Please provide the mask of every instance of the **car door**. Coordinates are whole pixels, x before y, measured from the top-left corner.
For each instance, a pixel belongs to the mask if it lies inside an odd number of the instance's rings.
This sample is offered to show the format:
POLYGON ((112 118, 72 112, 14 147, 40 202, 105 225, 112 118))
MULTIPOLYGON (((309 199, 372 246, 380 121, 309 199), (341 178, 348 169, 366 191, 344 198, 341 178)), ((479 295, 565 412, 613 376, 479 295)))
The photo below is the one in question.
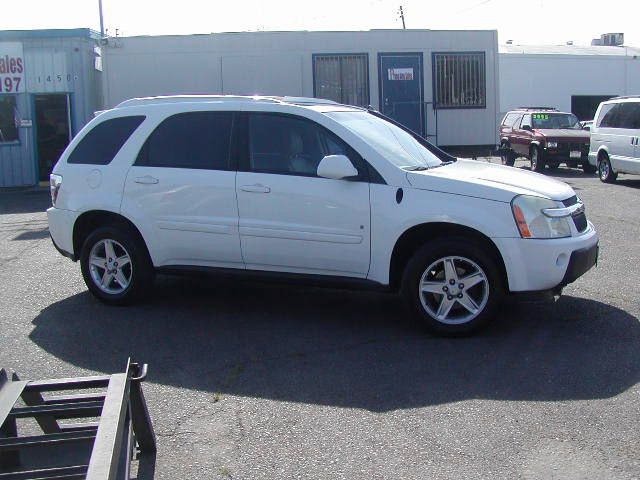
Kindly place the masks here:
POLYGON ((632 108, 630 103, 621 102, 608 105, 601 121, 598 135, 602 142, 607 148, 611 165, 616 172, 630 172, 633 168, 633 158, 635 149, 634 140, 634 131, 631 127, 632 115, 632 108))
POLYGON ((367 277, 370 259, 370 219, 369 186, 363 162, 352 149, 336 136, 316 123, 301 117, 274 113, 250 112, 244 118, 248 141, 243 164, 237 173, 236 182, 239 213, 239 227, 243 259, 248 269, 281 271, 340 276, 367 277), (337 180, 317 177, 317 166, 324 156, 329 154, 346 154, 360 173, 355 178, 337 180))
POLYGON ((640 174, 640 102, 629 102, 629 113, 627 121, 627 126, 629 130, 630 144, 634 146, 629 160, 628 169, 629 173, 640 174))
POLYGON ((515 140, 515 144, 511 146, 515 152, 519 155, 529 155, 529 148, 531 137, 531 132, 522 128, 523 125, 527 125, 531 126, 531 114, 525 114, 517 123, 516 121, 513 137, 515 140))
POLYGON ((235 171, 230 158, 233 113, 229 112, 198 111, 173 115, 163 120, 147 139, 126 179, 122 210, 138 225, 146 239, 156 265, 192 265, 243 268, 238 229, 238 214, 235 190, 235 171))

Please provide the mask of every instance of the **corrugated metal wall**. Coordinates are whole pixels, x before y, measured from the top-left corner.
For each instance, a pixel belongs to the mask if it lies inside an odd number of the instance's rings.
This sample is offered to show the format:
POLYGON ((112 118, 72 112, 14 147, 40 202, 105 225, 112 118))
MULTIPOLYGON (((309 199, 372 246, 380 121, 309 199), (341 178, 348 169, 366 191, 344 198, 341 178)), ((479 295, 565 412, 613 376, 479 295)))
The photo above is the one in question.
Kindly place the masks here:
POLYGON ((12 39, 23 43, 25 61, 26 93, 17 94, 17 106, 21 119, 33 120, 33 127, 19 127, 19 144, 0 144, 0 187, 17 187, 37 184, 37 150, 35 142, 34 94, 51 93, 69 93, 71 97, 71 128, 74 136, 93 116, 93 112, 102 108, 99 73, 94 69, 95 43, 91 38, 61 37, 59 38, 34 38, 12 39))

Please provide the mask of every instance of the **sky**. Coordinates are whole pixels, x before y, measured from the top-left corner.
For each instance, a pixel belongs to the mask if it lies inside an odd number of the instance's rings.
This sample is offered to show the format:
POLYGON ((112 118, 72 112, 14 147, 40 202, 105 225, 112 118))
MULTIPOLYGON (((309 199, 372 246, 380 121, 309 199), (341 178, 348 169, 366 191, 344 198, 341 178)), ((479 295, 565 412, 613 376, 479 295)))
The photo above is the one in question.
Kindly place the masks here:
MULTIPOLYGON (((183 0, 168 2, 145 0, 103 0, 104 21, 110 35, 118 34, 126 36, 272 30, 363 30, 402 27, 397 8, 403 6, 407 28, 436 29, 497 29, 500 44, 512 39, 515 44, 559 45, 571 40, 577 45, 588 45, 592 39, 609 32, 624 32, 626 45, 640 47, 640 0, 368 0, 230 0, 183 0)), ((98 0, 22 0, 18 2, 1 0, 10 7, 1 9, 0 30, 87 27, 99 30, 98 0)))

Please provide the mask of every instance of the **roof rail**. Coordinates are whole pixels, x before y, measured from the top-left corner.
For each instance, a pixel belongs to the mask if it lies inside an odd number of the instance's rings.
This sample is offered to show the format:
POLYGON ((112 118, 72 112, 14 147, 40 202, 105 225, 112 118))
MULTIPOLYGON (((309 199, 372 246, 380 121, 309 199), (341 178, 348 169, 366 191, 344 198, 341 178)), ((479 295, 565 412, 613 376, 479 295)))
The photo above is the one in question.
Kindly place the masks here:
POLYGON ((257 101, 261 102, 276 103, 280 102, 277 97, 257 96, 220 95, 219 95, 175 95, 171 96, 160 96, 135 98, 123 101, 114 108, 119 108, 143 105, 168 104, 179 103, 193 103, 223 101, 241 101, 252 102, 257 101))
POLYGON ((539 110, 558 111, 558 109, 554 107, 544 107, 531 106, 527 107, 519 107, 515 110, 528 110, 526 111, 539 110))
POLYGON ((173 95, 169 96, 142 97, 126 100, 117 105, 115 108, 119 108, 143 105, 170 104, 179 103, 222 102, 220 101, 249 102, 287 103, 302 106, 309 105, 341 105, 337 102, 326 99, 307 97, 279 96, 264 96, 260 95, 252 96, 230 95, 173 95))
POLYGON ((628 95, 626 96, 620 96, 611 98, 610 100, 614 100, 629 99, 635 99, 640 98, 640 95, 628 95))

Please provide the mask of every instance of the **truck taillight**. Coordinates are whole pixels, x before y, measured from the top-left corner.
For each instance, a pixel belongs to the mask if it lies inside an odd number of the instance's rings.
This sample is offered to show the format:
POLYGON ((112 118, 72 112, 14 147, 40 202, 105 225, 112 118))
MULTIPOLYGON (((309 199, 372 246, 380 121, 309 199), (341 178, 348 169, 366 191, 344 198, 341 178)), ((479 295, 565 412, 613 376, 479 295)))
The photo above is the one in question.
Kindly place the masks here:
POLYGON ((62 184, 62 175, 52 174, 50 176, 50 189, 52 204, 55 208, 56 202, 58 196, 59 190, 62 184))

